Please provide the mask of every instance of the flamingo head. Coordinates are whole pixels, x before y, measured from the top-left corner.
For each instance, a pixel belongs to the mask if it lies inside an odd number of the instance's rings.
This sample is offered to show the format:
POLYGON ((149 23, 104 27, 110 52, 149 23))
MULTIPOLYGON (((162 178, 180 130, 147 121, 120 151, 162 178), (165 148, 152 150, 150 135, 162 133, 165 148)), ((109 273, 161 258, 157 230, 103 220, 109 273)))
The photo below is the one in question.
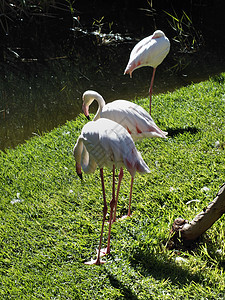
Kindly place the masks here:
POLYGON ((82 109, 84 113, 84 114, 88 120, 90 120, 89 111, 89 106, 84 103, 83 102, 82 109))
POLYGON ((83 102, 82 109, 84 113, 88 120, 90 120, 89 115, 89 107, 96 97, 97 92, 90 90, 89 90, 85 92, 84 93, 82 98, 83 102))
POLYGON ((160 30, 157 30, 153 33, 152 38, 153 39, 155 39, 165 36, 164 32, 160 30))

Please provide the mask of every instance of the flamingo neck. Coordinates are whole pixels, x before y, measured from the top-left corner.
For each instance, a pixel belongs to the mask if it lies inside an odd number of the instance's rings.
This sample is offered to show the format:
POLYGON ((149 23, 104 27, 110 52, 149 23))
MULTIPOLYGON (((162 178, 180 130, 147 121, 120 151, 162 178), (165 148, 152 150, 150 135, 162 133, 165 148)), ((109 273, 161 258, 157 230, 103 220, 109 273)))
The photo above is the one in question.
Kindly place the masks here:
POLYGON ((82 137, 79 137, 74 149, 73 153, 76 161, 76 163, 80 164, 82 168, 85 173, 90 173, 94 172, 97 166, 94 160, 89 154, 84 144, 83 145, 83 141, 82 137))
POLYGON ((82 137, 79 137, 74 147, 73 152, 73 153, 76 163, 81 164, 81 159, 83 148, 83 142, 81 138, 82 137))
POLYGON ((97 94, 93 100, 91 101, 96 100, 98 103, 98 109, 96 113, 94 119, 93 117, 93 121, 95 121, 99 119, 100 117, 100 115, 104 106, 105 106, 105 102, 103 98, 100 94, 97 94))

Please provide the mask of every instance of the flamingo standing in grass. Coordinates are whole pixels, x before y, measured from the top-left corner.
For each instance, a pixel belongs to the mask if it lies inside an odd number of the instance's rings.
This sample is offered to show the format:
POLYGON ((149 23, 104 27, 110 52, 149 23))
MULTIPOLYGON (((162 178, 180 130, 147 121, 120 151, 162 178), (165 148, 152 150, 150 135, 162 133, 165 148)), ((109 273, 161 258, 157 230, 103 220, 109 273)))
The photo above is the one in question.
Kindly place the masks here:
MULTIPOLYGON (((136 104, 129 101, 123 100, 116 100, 110 103, 106 104, 102 96, 98 93, 91 90, 89 90, 83 93, 83 104, 82 108, 85 115, 89 120, 89 107, 95 99, 98 103, 98 109, 96 114, 93 120, 97 120, 100 118, 104 118, 109 119, 118 123, 124 127, 131 135, 134 141, 143 139, 144 138, 157 137, 166 138, 167 132, 161 130, 155 123, 151 116, 140 106, 136 104)), ((123 175, 123 168, 120 169, 119 177, 114 215, 113 222, 115 222, 116 218, 116 213, 118 197, 121 182, 123 175)))
POLYGON ((169 40, 161 30, 156 30, 152 35, 145 38, 140 41, 135 46, 131 52, 128 64, 123 74, 130 74, 130 77, 132 77, 132 73, 134 70, 143 66, 149 66, 153 67, 153 72, 149 91, 150 99, 150 115, 151 113, 151 103, 153 84, 156 70, 157 66, 161 64, 164 59, 167 55, 170 49, 170 44, 169 40))
POLYGON ((106 118, 114 121, 118 123, 124 127, 131 135, 134 141, 143 139, 144 138, 157 137, 166 138, 167 132, 162 131, 155 123, 151 116, 147 112, 147 111, 140 106, 136 104, 129 101, 123 100, 116 100, 110 103, 106 104, 102 96, 98 93, 89 89, 88 91, 84 92, 82 99, 83 99, 83 104, 82 108, 85 115, 89 120, 89 107, 95 99, 98 103, 98 109, 93 121, 97 120, 100 118, 106 118))
POLYGON ((76 172, 81 177, 82 172, 81 167, 85 173, 90 173, 94 172, 98 165, 100 169, 100 173, 103 195, 104 206, 103 211, 103 216, 101 232, 97 257, 97 259, 85 263, 88 264, 94 264, 99 265, 104 263, 104 261, 100 259, 101 256, 110 253, 110 243, 111 227, 114 207, 115 205, 115 167, 126 167, 132 178, 130 192, 129 210, 130 212, 130 207, 132 192, 133 181, 136 172, 143 173, 149 173, 150 171, 140 154, 137 150, 133 141, 126 129, 116 122, 103 118, 96 121, 91 121, 84 126, 80 135, 76 143, 73 151, 76 162, 76 172), (102 250, 101 250, 103 231, 107 210, 107 206, 104 183, 103 170, 104 165, 105 166, 113 169, 113 176, 112 199, 110 203, 110 209, 111 207, 110 215, 107 248, 102 250))

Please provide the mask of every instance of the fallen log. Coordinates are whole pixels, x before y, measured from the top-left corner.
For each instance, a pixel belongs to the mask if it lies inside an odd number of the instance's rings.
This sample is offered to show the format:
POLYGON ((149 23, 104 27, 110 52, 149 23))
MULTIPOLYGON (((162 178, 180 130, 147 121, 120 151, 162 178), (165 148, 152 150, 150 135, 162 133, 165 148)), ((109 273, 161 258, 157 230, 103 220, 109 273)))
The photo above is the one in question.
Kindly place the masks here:
POLYGON ((225 182, 221 187, 214 200, 210 202, 207 208, 204 208, 202 212, 201 212, 190 222, 181 218, 176 218, 172 226, 171 233, 173 235, 172 239, 177 239, 178 237, 183 240, 190 241, 194 241, 199 237, 213 225, 225 212, 225 182))

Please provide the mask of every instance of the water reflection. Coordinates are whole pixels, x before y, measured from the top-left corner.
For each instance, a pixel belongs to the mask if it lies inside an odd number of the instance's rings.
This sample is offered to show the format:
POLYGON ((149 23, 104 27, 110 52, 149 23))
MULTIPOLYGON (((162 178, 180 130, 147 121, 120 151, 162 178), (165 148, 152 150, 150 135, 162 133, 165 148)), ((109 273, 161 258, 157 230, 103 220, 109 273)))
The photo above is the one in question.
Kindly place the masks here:
MULTIPOLYGON (((130 43, 111 47, 102 47, 94 51, 87 47, 85 51, 81 47, 77 49, 76 56, 68 59, 39 62, 25 62, 15 65, 9 66, 0 82, 1 91, 0 96, 0 149, 12 148, 28 139, 34 135, 49 131, 55 127, 63 124, 68 120, 75 119, 77 115, 81 112, 81 97, 84 91, 88 89, 92 89, 97 91, 104 96, 106 103, 116 99, 124 99, 131 100, 139 96, 147 96, 152 72, 151 68, 142 68, 134 72, 132 79, 123 75, 124 69, 128 60, 130 51, 133 47, 133 43, 130 43)), ((188 57, 189 64, 186 69, 175 74, 171 71, 171 67, 175 65, 176 57, 171 53, 157 69, 153 92, 153 116, 154 114, 154 95, 163 92, 170 91, 193 82, 197 82, 208 79, 212 75, 217 74, 225 70, 223 60, 206 52, 204 55, 188 57)), ((93 105, 92 109, 94 112, 97 108, 93 105)))

